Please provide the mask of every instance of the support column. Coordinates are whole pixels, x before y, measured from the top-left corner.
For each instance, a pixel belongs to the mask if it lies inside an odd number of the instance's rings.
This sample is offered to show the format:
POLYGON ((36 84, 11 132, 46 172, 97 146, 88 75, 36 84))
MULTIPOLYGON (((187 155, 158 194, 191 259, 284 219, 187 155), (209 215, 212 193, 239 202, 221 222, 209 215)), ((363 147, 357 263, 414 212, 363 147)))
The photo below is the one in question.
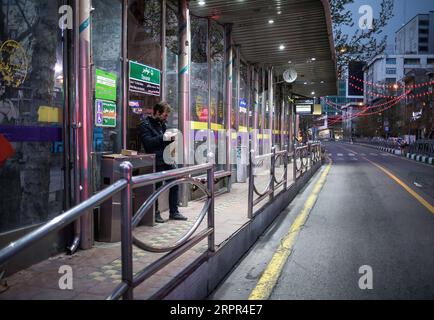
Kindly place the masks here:
MULTIPOLYGON (((207 72, 208 70, 207 82, 208 96, 207 94, 208 99, 207 103, 208 107, 207 128, 208 128, 207 133, 207 148, 209 155, 213 150, 212 148, 215 137, 214 133, 212 129, 212 122, 213 122, 211 118, 212 114, 212 99, 211 95, 212 87, 212 73, 211 40, 211 25, 212 21, 209 17, 207 20, 207 59, 208 65, 207 72)), ((209 158, 210 162, 211 160, 214 165, 216 160, 220 159, 217 155, 213 153, 213 156, 209 158)), ((218 110, 215 111, 218 113, 218 110)))
POLYGON ((166 0, 160 0, 161 6, 161 37, 160 41, 161 45, 161 53, 162 71, 163 77, 162 75, 161 82, 161 96, 163 101, 167 101, 166 83, 167 79, 166 54, 167 56, 166 50, 167 52, 166 45, 166 20, 167 14, 166 16, 167 5, 166 0))
POLYGON ((122 141, 123 149, 128 149, 127 140, 128 115, 129 99, 129 85, 128 87, 129 79, 129 71, 128 48, 128 0, 123 0, 122 7, 122 70, 122 141))
POLYGON ((270 134, 269 141, 271 149, 271 151, 275 143, 274 136, 274 122, 275 124, 274 118, 275 114, 274 99, 274 72, 273 67, 269 67, 268 70, 268 89, 269 111, 269 126, 270 134))
POLYGON ((262 143, 262 154, 266 154, 271 152, 271 147, 270 150, 266 149, 265 138, 265 134, 266 134, 265 130, 266 118, 266 112, 267 98, 265 90, 266 76, 266 72, 264 67, 261 67, 262 87, 262 93, 261 91, 262 99, 262 109, 261 114, 262 116, 261 127, 262 143))
MULTIPOLYGON (((190 109, 190 71, 191 51, 190 18, 189 9, 187 0, 179 0, 179 30, 178 34, 179 42, 179 65, 178 74, 179 90, 178 94, 179 118, 179 128, 183 135, 182 166, 189 166, 194 160, 194 150, 192 149, 190 109)), ((182 206, 187 207, 189 199, 189 189, 185 184, 181 188, 181 195, 180 200, 182 206)))
POLYGON ((253 134, 252 140, 253 142, 253 151, 254 149, 256 155, 259 155, 260 151, 259 142, 259 135, 262 134, 261 129, 260 127, 259 129, 259 113, 260 109, 259 102, 259 85, 260 69, 255 69, 253 66, 252 71, 252 77, 254 80, 254 90, 253 88, 254 94, 254 125, 252 134, 253 134))
MULTIPOLYGON (((79 55, 79 77, 80 81, 79 86, 79 106, 80 114, 79 135, 80 147, 79 151, 80 179, 80 203, 86 200, 92 195, 91 166, 92 143, 93 115, 91 88, 90 59, 91 48, 90 37, 90 18, 91 4, 90 0, 80 0, 79 5, 79 19, 80 23, 79 30, 79 55)), ((82 230, 81 237, 81 248, 85 250, 91 248, 93 244, 93 213, 89 212, 81 217, 81 226, 82 230)))
MULTIPOLYGON (((225 130, 226 128, 226 166, 225 168, 226 172, 231 172, 231 165, 232 159, 231 155, 233 151, 231 147, 232 145, 232 137, 231 133, 232 125, 232 117, 233 79, 233 65, 234 59, 232 45, 232 24, 225 24, 225 59, 226 73, 225 71, 226 78, 225 82, 226 87, 225 91, 226 113, 225 130)), ((230 192, 232 179, 228 179, 228 188, 230 192)))

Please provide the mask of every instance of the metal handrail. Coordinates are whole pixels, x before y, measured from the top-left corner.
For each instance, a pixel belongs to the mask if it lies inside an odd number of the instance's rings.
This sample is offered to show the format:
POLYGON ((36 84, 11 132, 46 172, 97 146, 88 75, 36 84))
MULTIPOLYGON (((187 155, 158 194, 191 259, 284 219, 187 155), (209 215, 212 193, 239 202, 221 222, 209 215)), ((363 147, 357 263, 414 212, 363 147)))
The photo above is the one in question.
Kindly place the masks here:
POLYGON ((123 164, 122 168, 123 172, 124 178, 129 181, 129 187, 122 192, 122 208, 123 214, 122 218, 123 222, 121 228, 122 240, 122 282, 106 300, 117 300, 122 297, 125 300, 132 300, 134 289, 154 274, 165 267, 166 265, 186 252, 191 248, 208 237, 208 252, 215 252, 215 228, 214 205, 215 196, 214 187, 214 165, 210 163, 201 165, 137 177, 132 178, 132 168, 131 164, 123 164), (138 239, 133 235, 133 231, 138 225, 148 210, 158 199, 161 194, 175 186, 187 183, 197 185, 209 198, 195 223, 185 235, 172 246, 160 248, 156 248, 145 243, 138 239), (168 180, 172 181, 161 188, 148 199, 138 211, 133 219, 132 198, 132 189, 166 181, 168 180), (168 253, 135 275, 133 273, 133 244, 143 250, 158 253, 168 253), (190 176, 201 172, 207 171, 208 176, 207 189, 196 180, 185 176, 190 176), (208 212, 208 225, 207 229, 192 237, 196 232, 203 221, 208 212))
POLYGON ((295 161, 294 165, 296 169, 296 173, 302 175, 306 172, 308 168, 308 163, 303 159, 306 159, 308 155, 309 150, 309 146, 304 146, 300 147, 295 148, 295 161), (298 166, 298 159, 300 162, 300 166, 298 166))
POLYGON ((110 300, 118 299, 133 300, 133 290, 144 281, 204 239, 208 238, 208 252, 215 252, 214 183, 214 164, 206 164, 136 177, 132 176, 133 167, 131 163, 125 161, 121 166, 123 178, 80 204, 48 222, 39 228, 15 242, 0 250, 0 266, 4 266, 10 259, 52 233, 60 230, 78 219, 87 212, 107 201, 120 192, 122 200, 121 239, 122 263, 122 282, 108 298, 110 300), (165 248, 153 248, 144 244, 133 236, 133 230, 147 211, 155 202, 161 194, 176 185, 185 183, 194 184, 200 188, 207 195, 208 199, 197 221, 183 237, 173 246, 165 248), (132 195, 133 189, 168 180, 175 180, 159 189, 142 207, 133 220, 132 211, 132 195), (168 254, 155 262, 134 276, 133 271, 133 244, 137 245, 139 248, 153 252, 169 252, 168 254), (197 181, 188 177, 205 171, 208 175, 208 187, 206 188, 197 181), (198 228, 203 221, 208 212, 208 228, 193 237, 198 228))
POLYGON ((249 158, 250 165, 249 166, 249 187, 248 210, 248 218, 250 219, 254 218, 254 207, 268 197, 271 202, 274 198, 276 189, 284 185, 284 190, 288 189, 287 188, 287 180, 288 164, 289 160, 288 157, 289 153, 285 150, 281 151, 276 151, 276 147, 272 147, 272 153, 271 153, 258 156, 254 156, 255 151, 251 150, 249 158), (255 162, 253 161, 263 161, 271 156, 270 178, 266 188, 262 193, 258 191, 255 182, 255 175, 253 169, 255 162), (276 173, 276 167, 277 159, 282 157, 284 160, 284 173, 283 177, 277 182, 276 173), (258 197, 254 199, 255 193, 258 197))
POLYGON ((116 194, 125 189, 128 183, 126 180, 122 179, 73 208, 69 210, 40 227, 29 234, 14 242, 0 251, 0 266, 5 264, 9 260, 27 248, 31 246, 36 242, 44 238, 54 232, 58 231, 67 226, 79 218, 88 211, 110 199, 116 194))

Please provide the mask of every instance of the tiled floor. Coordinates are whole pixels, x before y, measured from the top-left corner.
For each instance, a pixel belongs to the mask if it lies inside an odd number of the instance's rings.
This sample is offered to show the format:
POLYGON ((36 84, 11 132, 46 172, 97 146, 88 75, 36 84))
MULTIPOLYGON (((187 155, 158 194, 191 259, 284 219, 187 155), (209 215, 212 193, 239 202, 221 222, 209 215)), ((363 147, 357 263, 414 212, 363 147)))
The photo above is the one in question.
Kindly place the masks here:
MULTIPOLYGON (((121 255, 120 244, 106 244, 98 243, 95 248, 87 251, 81 251, 73 256, 60 255, 31 267, 7 279, 8 289, 0 295, 0 300, 9 300, 22 299, 37 300, 62 299, 92 300, 105 299, 116 287, 121 281, 121 255), (63 291, 59 289, 59 282, 62 276, 59 272, 59 268, 66 265, 72 267, 73 273, 73 290, 63 291)), ((231 193, 222 194, 215 199, 215 231, 216 245, 220 246, 248 222, 247 214, 248 190, 248 183, 238 184, 233 185, 231 193)), ((133 232, 139 239, 152 246, 160 247, 173 244, 181 238, 194 224, 205 202, 190 202, 189 208, 181 208, 181 212, 190 219, 186 222, 171 221, 151 227, 139 227, 133 232)), ((207 241, 205 240, 198 245, 147 280, 135 290, 135 299, 147 299, 172 280, 185 268, 207 250, 207 241)), ((163 254, 149 253, 134 247, 134 272, 137 273, 159 259, 163 254)), ((255 179, 258 190, 264 190, 267 185, 269 176, 265 167, 263 171, 258 171, 255 179)), ((293 181, 292 165, 288 166, 288 187, 293 181)), ((203 230, 208 225, 206 216, 198 231, 203 230)), ((283 166, 276 170, 277 179, 283 175, 283 166)))

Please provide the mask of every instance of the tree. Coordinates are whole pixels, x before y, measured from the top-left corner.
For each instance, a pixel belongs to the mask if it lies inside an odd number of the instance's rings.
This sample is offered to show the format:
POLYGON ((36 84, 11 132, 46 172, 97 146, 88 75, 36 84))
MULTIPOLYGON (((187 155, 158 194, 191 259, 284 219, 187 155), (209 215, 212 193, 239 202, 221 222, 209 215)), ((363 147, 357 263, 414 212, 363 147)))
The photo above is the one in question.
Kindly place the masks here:
POLYGON ((342 31, 342 27, 353 27, 360 22, 353 19, 353 13, 348 9, 348 5, 354 3, 354 0, 330 0, 331 11, 336 52, 339 75, 342 75, 343 68, 348 65, 349 61, 354 60, 367 62, 378 54, 382 54, 386 48, 387 42, 387 36, 382 37, 383 29, 388 23, 393 16, 394 0, 381 0, 381 7, 379 15, 373 19, 372 28, 363 30, 358 28, 352 36, 342 31))

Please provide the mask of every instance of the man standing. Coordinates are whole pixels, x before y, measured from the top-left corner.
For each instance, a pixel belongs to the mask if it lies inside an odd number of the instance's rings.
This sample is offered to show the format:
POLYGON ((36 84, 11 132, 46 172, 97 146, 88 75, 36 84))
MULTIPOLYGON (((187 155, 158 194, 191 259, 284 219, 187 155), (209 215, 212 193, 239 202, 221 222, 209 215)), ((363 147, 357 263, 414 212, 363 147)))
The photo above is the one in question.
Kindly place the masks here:
MULTIPOLYGON (((171 106, 165 102, 161 102, 154 107, 153 115, 146 118, 139 126, 140 137, 146 153, 156 155, 156 171, 159 172, 176 169, 176 166, 165 163, 164 158, 164 152, 167 146, 168 146, 175 141, 175 137, 169 137, 169 142, 166 135, 167 128, 166 123, 172 110, 171 106)), ((180 214, 178 208, 179 187, 177 185, 171 189, 169 194, 170 216, 170 220, 178 220, 185 221, 188 219, 180 214)), ((156 210, 155 223, 165 223, 165 219, 162 219, 159 209, 159 205, 157 200, 156 205, 156 210)), ((157 190, 163 185, 159 182, 156 186, 157 190)))

